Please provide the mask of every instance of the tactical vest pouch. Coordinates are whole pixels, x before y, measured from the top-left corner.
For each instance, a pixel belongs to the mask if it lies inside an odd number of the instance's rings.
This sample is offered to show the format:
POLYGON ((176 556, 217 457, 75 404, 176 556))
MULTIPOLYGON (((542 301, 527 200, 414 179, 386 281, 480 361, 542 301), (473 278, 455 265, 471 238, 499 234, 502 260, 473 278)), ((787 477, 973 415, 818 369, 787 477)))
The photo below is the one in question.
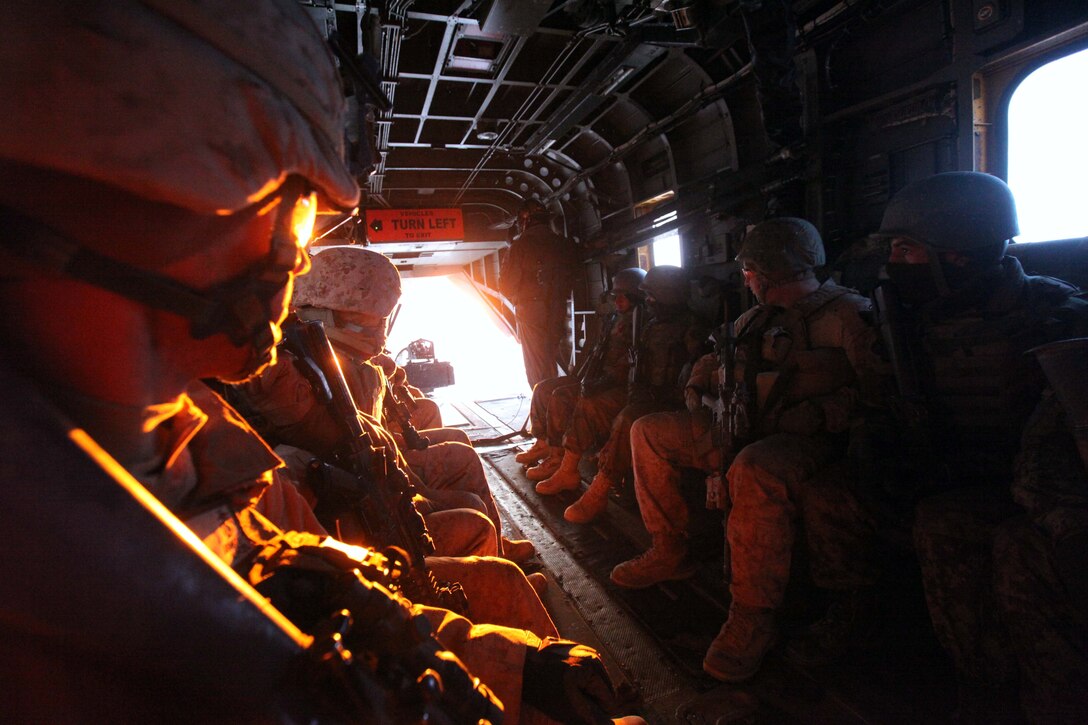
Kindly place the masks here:
POLYGON ((826 348, 794 352, 791 358, 791 363, 794 367, 789 387, 784 396, 784 400, 787 404, 829 394, 856 381, 856 374, 846 355, 839 349, 826 348))
POLYGON ((780 371, 765 371, 756 374, 756 398, 758 410, 765 410, 769 396, 779 379, 780 375, 780 371))

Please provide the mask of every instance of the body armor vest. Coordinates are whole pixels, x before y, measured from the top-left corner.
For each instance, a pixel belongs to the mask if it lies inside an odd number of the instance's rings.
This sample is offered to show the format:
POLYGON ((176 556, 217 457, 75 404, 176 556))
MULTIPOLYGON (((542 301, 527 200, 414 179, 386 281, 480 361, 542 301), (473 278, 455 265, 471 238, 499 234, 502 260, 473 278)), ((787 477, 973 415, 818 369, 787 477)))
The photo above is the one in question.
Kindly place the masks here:
POLYGON ((1044 383, 1036 362, 1025 354, 1028 350, 1049 340, 1046 310, 1017 309, 1010 315, 988 319, 976 314, 928 325, 922 337, 922 346, 928 359, 927 404, 936 441, 942 450, 956 452, 951 466, 966 475, 1006 480, 1011 476, 1013 457, 1018 447, 1025 421, 1039 399, 1044 383))
POLYGON ((1011 476, 1013 458, 1019 447, 1023 426, 1039 398, 1045 383, 1041 371, 1033 358, 1024 353, 1031 348, 1066 336, 1066 325, 1052 315, 1055 306, 1049 298, 1066 287, 1044 278, 1028 278, 1028 284, 1041 294, 1026 294, 1024 303, 1005 314, 995 316, 974 310, 956 317, 927 324, 919 338, 929 368, 921 371, 934 441, 953 471, 962 475, 992 480, 1008 480, 1011 476))
POLYGON ((652 316, 641 331, 638 346, 637 362, 632 372, 633 376, 630 388, 631 395, 647 394, 655 403, 672 407, 683 406, 683 391, 679 380, 681 371, 688 357, 684 339, 685 334, 694 322, 694 315, 684 307, 680 310, 652 316))
POLYGON ((764 429, 770 413, 810 398, 829 394, 856 381, 856 374, 844 350, 837 347, 813 347, 809 326, 820 314, 834 314, 826 307, 843 296, 855 294, 853 290, 825 282, 821 287, 788 309, 767 305, 755 308, 747 319, 743 319, 737 337, 734 379, 748 397, 749 417, 753 422, 752 431, 766 435, 774 431, 764 429))

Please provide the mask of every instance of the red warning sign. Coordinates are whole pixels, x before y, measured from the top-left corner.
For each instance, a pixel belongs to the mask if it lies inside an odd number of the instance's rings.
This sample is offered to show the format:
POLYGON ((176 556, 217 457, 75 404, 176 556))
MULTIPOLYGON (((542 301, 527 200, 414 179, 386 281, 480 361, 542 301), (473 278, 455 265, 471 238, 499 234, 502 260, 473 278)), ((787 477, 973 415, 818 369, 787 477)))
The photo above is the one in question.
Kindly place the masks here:
POLYGON ((437 241, 463 241, 464 231, 461 209, 457 208, 439 208, 437 209, 366 209, 367 240, 372 243, 418 241, 426 242, 437 241))

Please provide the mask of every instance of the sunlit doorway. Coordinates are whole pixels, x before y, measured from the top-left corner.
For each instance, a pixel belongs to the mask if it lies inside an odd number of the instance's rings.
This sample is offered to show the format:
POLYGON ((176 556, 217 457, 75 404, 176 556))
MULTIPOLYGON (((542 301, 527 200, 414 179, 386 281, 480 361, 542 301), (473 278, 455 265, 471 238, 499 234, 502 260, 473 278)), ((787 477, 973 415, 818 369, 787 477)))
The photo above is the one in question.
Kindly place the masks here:
POLYGON ((520 429, 528 412, 531 392, 526 381, 521 346, 501 319, 493 312, 462 274, 436 277, 404 278, 401 308, 389 337, 388 348, 394 356, 414 340, 422 338, 433 341, 436 359, 451 363, 454 369, 455 385, 435 389, 431 395, 446 409, 450 403, 465 401, 484 401, 508 398, 519 398, 517 405, 504 407, 500 419, 513 429, 520 429))

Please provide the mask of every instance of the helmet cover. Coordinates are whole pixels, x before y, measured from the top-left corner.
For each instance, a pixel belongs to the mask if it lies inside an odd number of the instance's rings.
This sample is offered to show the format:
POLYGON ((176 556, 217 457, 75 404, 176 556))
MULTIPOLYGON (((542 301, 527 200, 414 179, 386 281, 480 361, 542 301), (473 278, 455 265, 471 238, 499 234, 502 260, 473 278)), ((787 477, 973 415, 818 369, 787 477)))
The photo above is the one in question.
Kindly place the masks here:
POLYGON ((1017 214, 1012 192, 1002 180, 992 175, 978 172, 946 172, 907 185, 895 195, 886 208, 878 234, 882 237, 905 237, 939 250, 967 252, 999 246, 1019 233, 1017 214))
MULTIPOLYGON (((92 181, 155 202, 163 202, 199 215, 227 215, 253 204, 278 187, 288 175, 302 176, 331 204, 347 210, 358 202, 358 186, 343 161, 344 103, 333 59, 314 23, 295 0, 236 0, 226 3, 203 0, 91 0, 74 3, 54 1, 0 3, 0 105, 20 112, 0 114, 0 160, 42 171, 92 181)), ((126 250, 126 257, 179 259, 198 250, 210 240, 195 240, 189 249, 158 249, 145 239, 144 250, 126 250)), ((18 209, 17 190, 12 189, 2 201, 18 209)))
POLYGON ((640 287, 643 291, 652 296, 660 303, 666 305, 678 305, 686 303, 688 296, 689 279, 687 271, 680 267, 669 265, 654 266, 648 271, 640 287))
POLYGON ((771 279, 779 279, 810 271, 826 262, 825 252, 819 232, 811 223, 803 219, 791 217, 783 217, 764 221, 754 226, 747 234, 736 260, 744 265, 753 267, 762 274, 771 279))
POLYGON ((391 314, 401 295, 400 275, 393 263, 382 254, 366 248, 354 246, 317 248, 313 257, 311 272, 297 279, 293 302, 295 306, 310 306, 369 315, 376 320, 386 318, 391 314))
POLYGON ((647 272, 638 267, 622 269, 613 276, 613 292, 625 294, 629 296, 640 296, 640 286, 646 277, 647 272))

